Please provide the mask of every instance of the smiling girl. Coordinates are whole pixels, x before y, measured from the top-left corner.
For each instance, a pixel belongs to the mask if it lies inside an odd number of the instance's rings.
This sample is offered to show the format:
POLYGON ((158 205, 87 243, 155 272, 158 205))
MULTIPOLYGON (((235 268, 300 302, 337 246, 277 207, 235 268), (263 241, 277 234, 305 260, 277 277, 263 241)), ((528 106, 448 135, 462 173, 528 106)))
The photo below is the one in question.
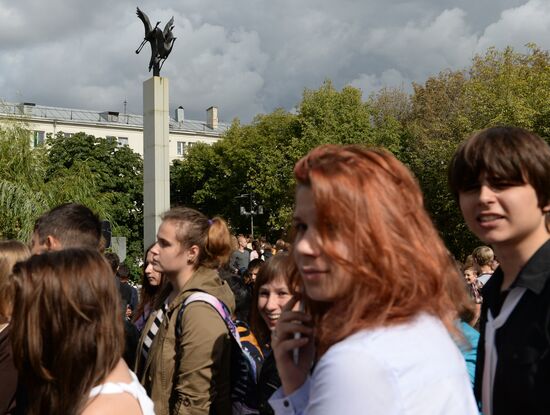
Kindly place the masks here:
POLYGON ((292 297, 289 287, 288 255, 284 253, 273 257, 260 267, 254 286, 252 301, 253 307, 251 311, 251 329, 262 348, 265 360, 261 369, 258 382, 258 397, 260 414, 273 414, 272 410, 268 403, 268 399, 281 384, 271 348, 271 334, 275 327, 284 307, 292 297))

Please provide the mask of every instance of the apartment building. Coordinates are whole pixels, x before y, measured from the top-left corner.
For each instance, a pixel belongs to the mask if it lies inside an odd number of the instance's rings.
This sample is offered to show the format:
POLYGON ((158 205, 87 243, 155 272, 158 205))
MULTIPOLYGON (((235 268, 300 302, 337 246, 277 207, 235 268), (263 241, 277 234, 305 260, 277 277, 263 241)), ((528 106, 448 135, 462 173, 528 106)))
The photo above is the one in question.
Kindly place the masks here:
MULTIPOLYGON (((59 133, 69 136, 81 132, 98 137, 111 137, 117 140, 120 146, 127 145, 142 156, 144 147, 143 136, 143 115, 124 114, 114 111, 105 111, 101 112, 85 110, 44 106, 33 103, 0 103, 0 119, 15 119, 24 122, 32 133, 32 146, 42 145, 50 134, 53 136, 59 133)), ((169 118, 169 156, 171 161, 185 156, 187 148, 199 142, 210 144, 216 142, 229 127, 230 123, 218 122, 218 108, 214 106, 207 109, 205 121, 189 120, 185 119, 184 109, 180 106, 174 112, 174 116, 169 118)))

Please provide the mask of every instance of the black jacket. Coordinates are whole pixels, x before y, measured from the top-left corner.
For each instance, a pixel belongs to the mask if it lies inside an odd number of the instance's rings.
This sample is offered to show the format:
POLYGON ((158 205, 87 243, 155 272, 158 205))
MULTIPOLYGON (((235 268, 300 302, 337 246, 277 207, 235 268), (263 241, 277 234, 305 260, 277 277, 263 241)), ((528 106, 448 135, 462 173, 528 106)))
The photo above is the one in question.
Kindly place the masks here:
MULTIPOLYGON (((519 414, 546 415, 550 413, 550 241, 548 241, 528 260, 511 287, 519 286, 527 289, 504 325, 495 332, 495 343, 498 357, 493 390, 493 415, 515 415, 519 414)), ((490 309, 495 319, 498 314, 508 292, 500 292, 504 274, 499 267, 483 289, 483 303, 480 324, 480 337, 477 356, 475 390, 477 399, 481 401, 482 380, 485 354, 485 327, 487 319, 487 310, 490 309)))

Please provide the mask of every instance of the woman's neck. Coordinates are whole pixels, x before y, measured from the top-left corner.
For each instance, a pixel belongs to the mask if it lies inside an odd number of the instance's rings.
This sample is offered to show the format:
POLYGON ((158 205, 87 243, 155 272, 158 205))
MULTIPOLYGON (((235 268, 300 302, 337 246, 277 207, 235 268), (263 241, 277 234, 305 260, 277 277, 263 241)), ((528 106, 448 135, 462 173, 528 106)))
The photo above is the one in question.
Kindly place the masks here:
POLYGON ((187 267, 176 273, 168 276, 169 281, 172 283, 173 288, 172 293, 176 292, 175 295, 182 291, 185 286, 191 279, 195 270, 193 267, 187 267))

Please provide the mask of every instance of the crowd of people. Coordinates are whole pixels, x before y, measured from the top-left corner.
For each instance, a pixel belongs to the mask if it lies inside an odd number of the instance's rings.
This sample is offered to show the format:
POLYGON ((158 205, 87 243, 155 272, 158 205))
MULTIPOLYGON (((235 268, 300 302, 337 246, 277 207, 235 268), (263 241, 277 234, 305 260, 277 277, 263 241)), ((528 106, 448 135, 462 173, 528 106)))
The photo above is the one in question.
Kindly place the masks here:
POLYGON ((324 145, 311 150, 294 168, 296 187, 291 243, 280 240, 273 244, 232 234, 223 217, 210 218, 191 208, 177 206, 164 213, 154 244, 146 248, 139 294, 128 282, 129 269, 111 252, 102 252, 100 219, 88 208, 71 202, 44 213, 36 222, 30 245, 14 240, 0 242, 0 412, 12 414, 324 414, 478 414, 493 415, 546 413, 550 407, 550 262, 550 147, 538 136, 515 127, 495 127, 475 133, 459 147, 449 165, 449 184, 469 228, 483 243, 459 264, 447 250, 425 209, 421 189, 409 170, 388 151, 352 145, 324 145))

